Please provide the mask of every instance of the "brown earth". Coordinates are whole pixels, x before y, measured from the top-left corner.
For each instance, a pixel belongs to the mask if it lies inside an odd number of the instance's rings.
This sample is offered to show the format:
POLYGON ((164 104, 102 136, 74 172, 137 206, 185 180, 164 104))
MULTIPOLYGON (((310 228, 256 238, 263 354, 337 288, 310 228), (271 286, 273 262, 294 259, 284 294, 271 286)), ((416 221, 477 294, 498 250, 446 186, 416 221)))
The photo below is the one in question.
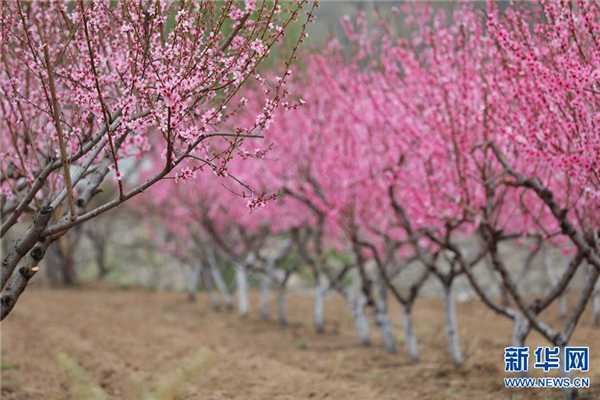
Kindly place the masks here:
MULTIPOLYGON (((381 348, 377 332, 373 326, 374 345, 370 348, 358 346, 351 315, 341 299, 329 296, 326 303, 327 333, 315 334, 311 322, 311 298, 300 295, 290 295, 288 299, 292 326, 280 327, 275 320, 262 320, 255 312, 243 319, 233 312, 214 312, 209 310, 207 297, 201 295, 197 303, 189 303, 183 293, 154 293, 140 289, 123 290, 104 287, 88 287, 71 290, 53 290, 35 285, 27 291, 10 317, 2 323, 2 399, 213 399, 427 399, 544 399, 561 398, 561 392, 548 389, 504 389, 503 349, 510 341, 511 322, 493 313, 476 301, 458 304, 461 343, 467 362, 461 369, 452 368, 447 355, 441 303, 434 299, 418 300, 415 311, 415 323, 423 360, 417 364, 411 363, 401 343, 402 335, 399 308, 391 309, 399 342, 399 354, 389 356, 381 348)), ((600 329, 591 325, 589 315, 584 315, 572 343, 590 346, 590 371, 585 375, 591 379, 592 388, 580 391, 581 398, 598 399, 600 394, 600 329)), ((538 335, 531 335, 528 345, 533 346, 546 344, 538 335)))

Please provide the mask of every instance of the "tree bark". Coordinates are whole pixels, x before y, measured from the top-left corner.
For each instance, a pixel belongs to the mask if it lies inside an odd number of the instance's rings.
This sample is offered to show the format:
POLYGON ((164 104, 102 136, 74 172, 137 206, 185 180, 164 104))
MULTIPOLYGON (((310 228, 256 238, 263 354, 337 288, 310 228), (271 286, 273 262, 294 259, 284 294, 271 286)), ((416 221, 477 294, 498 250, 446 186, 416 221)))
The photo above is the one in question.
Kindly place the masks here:
POLYGON ((105 278, 109 271, 105 261, 105 250, 104 248, 102 249, 96 249, 96 262, 98 270, 98 273, 96 279, 99 281, 104 279, 105 278))
POLYGON ((54 245, 49 247, 45 255, 44 260, 44 267, 45 277, 48 279, 52 286, 60 286, 62 283, 61 258, 59 250, 58 251, 57 247, 55 243, 54 245))
POLYGON ((559 318, 563 319, 567 317, 568 311, 567 299, 565 295, 563 293, 557 300, 559 318))
POLYGON ((324 310, 324 305, 326 288, 321 285, 320 279, 317 279, 314 295, 313 312, 314 322, 315 328, 317 333, 321 333, 325 331, 324 310))
POLYGON ((528 320, 526 319, 523 320, 521 316, 516 312, 514 319, 513 332, 512 345, 515 347, 524 347, 526 338, 530 330, 530 325, 528 320))
POLYGON ((381 332, 382 341, 384 345, 385 351, 391 354, 396 354, 396 342, 393 328, 390 317, 386 313, 381 311, 378 308, 377 312, 376 317, 379 328, 381 332))
MULTIPOLYGON (((560 345, 560 376, 566 378, 572 378, 572 372, 566 372, 565 368, 566 364, 565 353, 565 347, 560 345)), ((579 398, 577 389, 573 388, 564 388, 563 391, 565 400, 575 400, 579 398)))
POLYGON ((80 227, 76 227, 59 238, 54 245, 49 247, 45 257, 46 262, 47 276, 53 285, 60 286, 74 286, 77 282, 77 277, 75 265, 75 255, 78 245, 80 227))
POLYGON ((278 307, 278 311, 279 321, 282 326, 287 326, 289 322, 288 317, 286 302, 286 290, 285 286, 281 286, 278 291, 277 301, 278 307))
POLYGON ((410 357, 414 362, 419 361, 419 350, 417 341, 416 336, 414 331, 412 315, 412 307, 407 305, 402 304, 403 320, 403 325, 405 337, 405 344, 407 348, 410 357))
POLYGON ((210 249, 208 253, 208 262, 211 276, 216 286, 221 293, 224 299, 225 304, 225 308, 229 310, 233 309, 234 302, 231 293, 224 280, 220 269, 217 262, 215 254, 213 249, 210 249))
POLYGON ((44 242, 40 242, 31 250, 28 262, 31 263, 27 266, 20 267, 17 274, 11 279, 9 283, 2 291, 0 298, 0 320, 4 320, 10 313, 14 307, 20 296, 28 285, 30 279, 36 274, 39 269, 39 263, 44 257, 44 255, 50 245, 54 242, 54 238, 47 238, 44 242))
POLYGON ((238 313, 242 316, 246 316, 248 313, 249 305, 248 288, 247 275, 245 265, 241 263, 236 264, 235 272, 237 292, 238 304, 238 313))
POLYGON ((458 367, 464 365, 464 360, 460 349, 458 327, 454 299, 452 295, 452 283, 443 286, 445 317, 446 329, 448 345, 453 364, 458 367))
POLYGON ((396 342, 392 323, 387 311, 387 293, 385 283, 382 279, 378 282, 379 290, 379 296, 376 303, 375 312, 376 321, 380 331, 385 350, 391 354, 396 354, 396 342))
POLYGON ((355 321, 355 323, 359 338, 360 341, 363 346, 371 346, 370 330, 367 317, 366 316, 365 310, 367 302, 366 299, 361 296, 354 298, 351 297, 349 303, 350 303, 355 321))
MULTIPOLYGON (((260 314, 263 319, 269 319, 270 313, 270 306, 271 288, 272 282, 271 273, 275 271, 272 271, 268 265, 265 272, 262 276, 261 282, 260 305, 260 314)), ((268 260, 267 265, 271 264, 268 260)))
POLYGON ((275 271, 279 261, 285 257, 291 247, 292 241, 290 238, 286 239, 281 247, 277 249, 276 253, 267 258, 265 265, 265 270, 261 282, 260 310, 260 314, 263 319, 268 319, 270 315, 270 303, 271 291, 274 279, 278 280, 275 274, 275 271))
POLYGON ((202 279, 207 290, 209 294, 209 297, 213 311, 220 311, 221 307, 220 299, 216 290, 210 274, 208 270, 201 269, 199 274, 202 279))

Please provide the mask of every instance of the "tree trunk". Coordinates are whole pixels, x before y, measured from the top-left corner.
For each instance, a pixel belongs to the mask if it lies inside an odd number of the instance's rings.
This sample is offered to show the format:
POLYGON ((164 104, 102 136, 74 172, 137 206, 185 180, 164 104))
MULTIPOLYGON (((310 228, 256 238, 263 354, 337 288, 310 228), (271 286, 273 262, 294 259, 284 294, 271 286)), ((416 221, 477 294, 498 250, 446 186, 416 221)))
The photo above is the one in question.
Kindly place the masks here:
POLYGON ((97 277, 95 278, 99 281, 104 279, 108 273, 109 271, 106 265, 105 258, 105 250, 103 249, 97 249, 96 252, 96 262, 98 270, 97 277))
POLYGON ((321 333, 325 331, 324 310, 324 306, 325 294, 326 290, 321 284, 320 280, 318 278, 315 288, 313 308, 313 313, 315 328, 317 333, 321 333))
POLYGON ((59 286, 72 286, 76 284, 77 278, 75 268, 75 252, 77 245, 77 239, 72 239, 74 232, 69 232, 69 234, 61 236, 55 243, 48 248, 46 261, 47 275, 52 284, 59 286))
POLYGON ((565 295, 561 294, 557 299, 558 309, 559 318, 563 319, 566 318, 568 311, 567 299, 565 295))
POLYGON ((186 265, 184 271, 186 282, 188 297, 189 301, 193 303, 196 299, 196 297, 198 286, 198 280, 202 269, 202 265, 197 265, 196 267, 192 268, 186 265))
POLYGON ((447 337, 448 345, 453 364, 458 367, 464 365, 464 360, 460 349, 458 327, 455 306, 454 299, 452 295, 452 285, 451 283, 447 285, 443 285, 444 298, 445 318, 447 337))
POLYGON ((68 234, 61 236, 55 245, 61 255, 62 261, 62 274, 63 284, 66 286, 72 286, 76 283, 77 279, 75 268, 75 253, 78 244, 79 238, 72 235, 79 235, 81 228, 71 231, 71 235, 68 234))
MULTIPOLYGON (((526 338, 529 333, 530 329, 530 324, 529 320, 522 318, 520 314, 517 313, 514 319, 513 328, 512 347, 524 347, 526 338)), ((529 376, 529 371, 522 371, 517 373, 518 376, 525 377, 529 376)))
POLYGON ((58 286, 62 284, 61 262, 62 262, 60 254, 56 243, 52 244, 54 245, 49 246, 47 250, 44 258, 45 264, 45 268, 46 276, 50 282, 54 286, 58 286))
POLYGON ((385 350, 391 354, 396 354, 396 342, 392 323, 387 311, 387 292, 384 281, 381 279, 378 283, 379 289, 379 297, 376 304, 375 310, 376 314, 375 316, 381 335, 385 350))
MULTIPOLYGON (((564 378, 570 378, 572 381, 572 372, 566 372, 565 368, 566 364, 565 353, 565 347, 560 345, 560 376, 564 378)), ((564 388, 563 391, 565 400, 575 400, 579 398, 577 389, 573 388, 564 388)))
POLYGON ((382 341, 385 349, 388 353, 392 354, 396 354, 396 344, 393 327, 390 319, 386 312, 383 312, 378 309, 376 315, 377 322, 381 332, 382 341))
POLYGON ((200 275, 209 294, 211 304, 211 308, 215 311, 220 311, 221 306, 219 297, 215 289, 215 286, 211 278, 210 274, 208 270, 201 270, 200 275))
POLYGON ((248 313, 249 305, 248 288, 247 275, 245 265, 239 262, 236 266, 235 273, 237 290, 238 306, 238 313, 242 316, 246 316, 248 313))
POLYGON ((262 277, 261 283, 260 306, 260 314, 263 319, 268 319, 270 312, 270 303, 272 279, 271 274, 273 272, 269 265, 272 263, 268 260, 266 270, 262 277))
POLYGON ((212 310, 218 312, 220 309, 220 303, 219 299, 214 290, 210 289, 208 289, 211 306, 212 310))
POLYGON ((288 318, 286 302, 286 290, 285 286, 280 286, 277 297, 278 311, 279 321, 282 326, 288 326, 288 318))
MULTIPOLYGON (((275 274, 275 271, 278 263, 288 252, 292 243, 291 239, 287 238, 284 242, 282 246, 278 249, 276 253, 268 258, 265 265, 265 272, 263 275, 261 282, 260 310, 260 314, 263 319, 268 319, 270 316, 270 303, 271 291, 274 279, 278 280, 275 274)), ((278 301, 282 300, 280 297, 278 301)), ((281 295, 280 291, 279 295, 281 295)))
POLYGON ((210 271, 211 277, 219 291, 221 292, 224 299, 225 304, 225 308, 229 310, 233 309, 233 298, 224 280, 220 269, 217 263, 216 257, 213 250, 209 252, 208 260, 210 271))
POLYGON ((501 288, 500 286, 501 296, 501 303, 504 308, 510 307, 510 296, 508 290, 502 286, 501 288))
POLYGON ((64 259, 64 265, 62 270, 63 274, 63 284, 66 286, 74 286, 77 282, 77 275, 75 269, 75 264, 73 254, 69 253, 64 259))
POLYGON ((512 346, 517 347, 524 347, 525 341, 527 336, 529 332, 530 323, 527 319, 523 320, 520 315, 517 315, 514 321, 513 331, 512 346))
POLYGON ((412 315, 412 305, 406 305, 402 304, 403 318, 403 325, 405 337, 405 344, 407 348, 411 360, 415 361, 419 361, 419 350, 417 340, 414 331, 412 315))
POLYGON ((356 328, 359 336, 360 341, 363 346, 371 346, 370 330, 367 317, 366 316, 365 310, 367 302, 366 299, 361 296, 358 296, 354 299, 350 299, 349 303, 350 303, 355 321, 356 328))

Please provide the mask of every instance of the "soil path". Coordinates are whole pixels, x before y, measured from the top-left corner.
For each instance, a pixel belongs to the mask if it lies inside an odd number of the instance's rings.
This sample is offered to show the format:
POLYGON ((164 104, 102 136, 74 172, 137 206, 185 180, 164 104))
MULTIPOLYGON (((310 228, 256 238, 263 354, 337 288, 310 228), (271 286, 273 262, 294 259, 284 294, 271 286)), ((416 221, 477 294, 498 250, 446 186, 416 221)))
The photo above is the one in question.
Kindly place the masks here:
MULTIPOLYGON (((422 352, 422 362, 412 364, 403 349, 399 309, 391 309, 399 342, 399 355, 387 355, 380 347, 377 328, 372 326, 373 348, 362 348, 357 343, 350 314, 340 299, 333 297, 327 299, 327 334, 314 334, 311 323, 311 298, 292 294, 288 300, 292 326, 281 327, 273 320, 261 320, 256 313, 242 319, 232 312, 216 313, 210 310, 208 299, 201 295, 196 303, 187 302, 184 294, 98 288, 69 290, 54 290, 32 287, 23 297, 15 311, 2 325, 2 399, 70 399, 83 400, 99 398, 124 399, 261 399, 463 399, 538 399, 561 398, 560 392, 545 390, 508 390, 503 388, 503 349, 510 337, 510 322, 493 314, 476 302, 460 304, 458 310, 462 346, 467 360, 465 367, 457 371, 451 367, 446 351, 441 302, 427 299, 419 301, 415 312, 417 333, 422 352)), ((598 399, 600 394, 600 330, 591 326, 586 315, 574 339, 574 344, 590 346, 591 355, 590 376, 593 389, 580 392, 583 398, 598 399)), ((529 346, 545 345, 542 339, 533 334, 529 346)))

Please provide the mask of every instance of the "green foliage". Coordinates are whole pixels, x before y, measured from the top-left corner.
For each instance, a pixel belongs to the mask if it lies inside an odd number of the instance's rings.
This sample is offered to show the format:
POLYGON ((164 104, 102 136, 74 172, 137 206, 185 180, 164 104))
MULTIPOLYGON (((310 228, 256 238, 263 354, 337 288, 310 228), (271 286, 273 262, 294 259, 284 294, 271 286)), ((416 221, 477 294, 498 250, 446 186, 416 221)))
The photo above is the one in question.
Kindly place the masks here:
POLYGON ((279 267, 285 270, 289 269, 290 268, 296 264, 296 262, 302 262, 302 260, 299 260, 300 256, 297 251, 293 251, 286 255, 286 257, 279 261, 279 267))
POLYGON ((12 364, 10 364, 0 363, 0 370, 4 371, 5 370, 13 370, 17 368, 16 365, 12 364))
POLYGON ((226 268, 222 271, 223 277, 223 278, 228 287, 231 287, 235 279, 235 272, 234 268, 226 268))
POLYGON ((297 348, 301 350, 307 350, 308 348, 308 344, 304 341, 300 341, 302 342, 298 343, 297 348))
POLYGON ((352 255, 347 253, 341 253, 335 250, 330 250, 327 254, 327 258, 330 262, 337 263, 344 265, 351 263, 353 259, 352 255))
POLYGON ((259 288, 262 280, 262 274, 250 274, 247 276, 248 284, 249 288, 259 288))
POLYGON ((303 282, 307 282, 311 284, 314 284, 314 277, 311 269, 306 268, 302 268, 295 273, 295 277, 300 278, 303 282))
POLYGON ((352 285, 354 281, 351 276, 347 275, 345 275, 341 282, 342 284, 342 286, 347 287, 352 285))

